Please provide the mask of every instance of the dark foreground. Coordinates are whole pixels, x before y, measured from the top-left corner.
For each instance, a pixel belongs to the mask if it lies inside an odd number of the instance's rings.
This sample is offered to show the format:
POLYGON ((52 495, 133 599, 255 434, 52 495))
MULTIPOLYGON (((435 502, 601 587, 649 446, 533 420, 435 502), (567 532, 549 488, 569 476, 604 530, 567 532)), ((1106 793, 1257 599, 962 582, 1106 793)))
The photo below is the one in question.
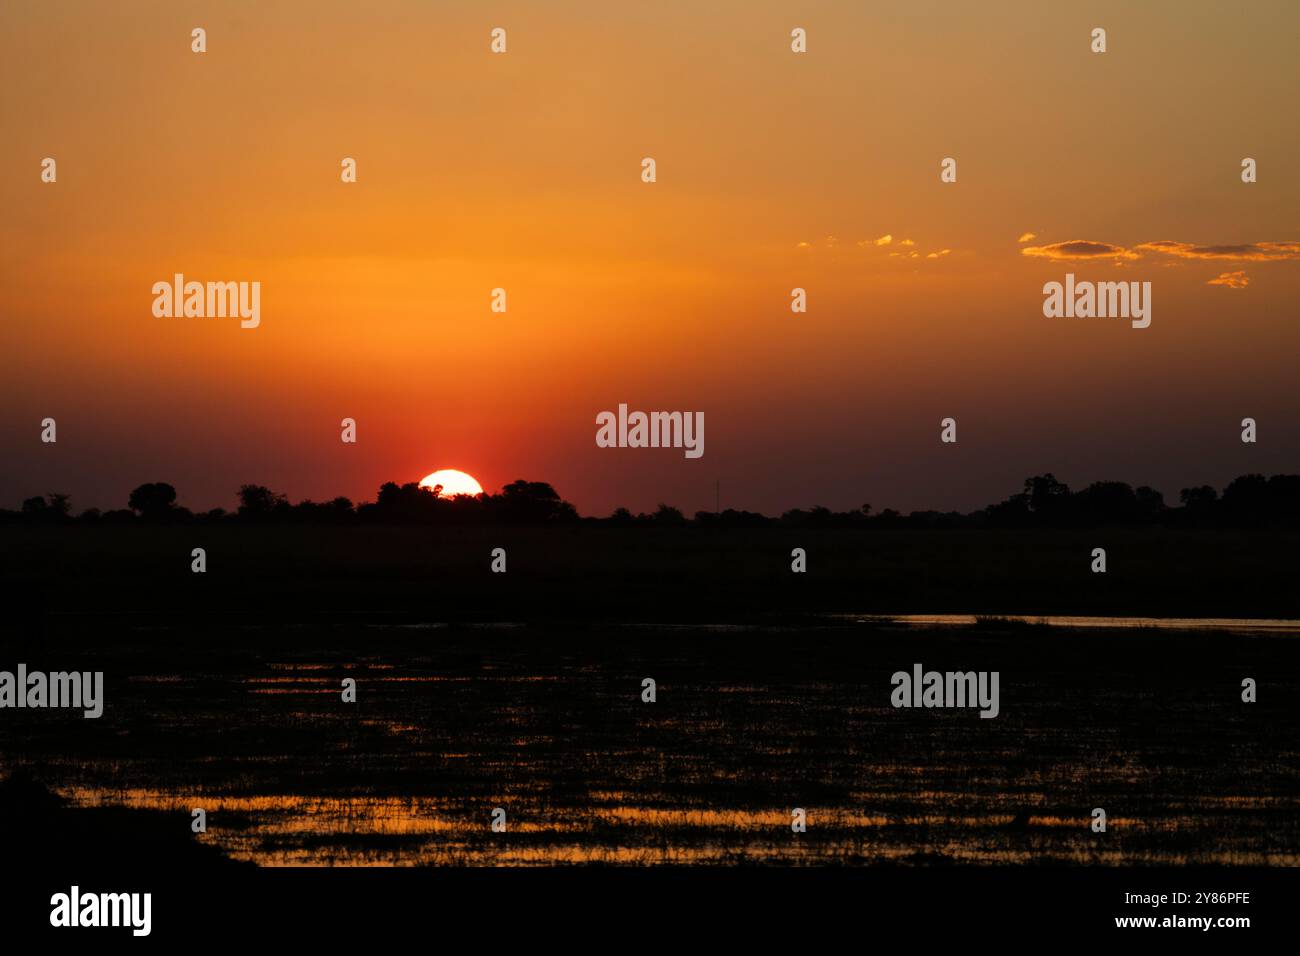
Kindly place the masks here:
POLYGON ((0 543, 0 669, 104 671, 105 715, 93 721, 69 711, 0 710, 0 859, 23 877, 0 897, 6 940, 49 927, 52 895, 83 891, 153 893, 154 938, 339 942, 389 932, 482 932, 485 939, 667 939, 675 929, 734 950, 742 937, 807 947, 810 931, 995 941, 1121 931, 1120 918, 1250 919, 1254 933, 1285 928, 1300 872, 1300 642, 1294 635, 1037 626, 1003 620, 946 628, 857 622, 865 613, 1300 618, 1293 568, 1300 537, 1290 532, 858 532, 845 530, 280 528, 274 527, 7 528, 0 543), (919 663, 926 669, 999 671, 1000 716, 983 721, 973 709, 893 709, 890 675, 919 663), (1090 550, 1107 548, 1108 573, 1089 573, 1090 550), (508 549, 508 573, 490 573, 492 548, 508 549), (808 574, 790 573, 793 547, 807 549, 808 574), (1154 908, 1132 894, 1188 894, 1154 908), (207 573, 190 572, 192 548, 207 550, 207 573), (207 810, 207 832, 191 833, 193 809, 207 810), (1258 703, 1240 699, 1246 677, 1258 681, 1258 703), (341 700, 344 678, 357 680, 357 703, 341 700), (793 809, 806 810, 807 832, 791 831, 793 809), (644 678, 656 681, 656 702, 642 702, 644 678), (1092 830, 1095 809, 1106 811, 1106 832, 1092 830), (314 873, 265 864, 324 864, 314 873), (505 811, 504 833, 490 827, 496 808, 505 811))
POLYGON ((242 614, 258 622, 360 615, 369 621, 393 614, 424 621, 472 620, 767 621, 773 613, 980 613, 1010 615, 1125 615, 1300 619, 1300 590, 1293 585, 1300 532, 1277 530, 869 530, 773 527, 757 529, 560 527, 406 527, 174 526, 72 527, 0 528, 0 593, 14 622, 53 612, 175 614, 191 621, 242 614), (491 554, 496 547, 506 550, 507 573, 491 573, 491 554), (1106 549, 1107 573, 1091 573, 1094 548, 1106 549), (806 552, 807 573, 791 573, 791 551, 806 552), (191 572, 195 547, 206 551, 206 573, 191 572))
POLYGON ((807 620, 760 627, 500 626, 178 620, 48 617, 38 634, 9 633, 0 668, 104 670, 107 704, 99 720, 57 711, 5 710, 0 739, 6 773, 20 771, 68 800, 62 818, 87 824, 69 841, 66 821, 32 815, 19 796, 0 803, 0 828, 8 848, 38 847, 56 835, 89 862, 122 851, 119 823, 91 817, 137 807, 157 840, 132 843, 135 861, 153 852, 170 868, 212 865, 212 857, 266 864, 706 864, 747 863, 880 865, 1033 864, 1296 866, 1300 859, 1300 639, 1210 633, 1063 630, 1004 621, 941 630, 807 620), (916 663, 928 669, 1000 671, 1000 716, 982 720, 974 709, 893 709, 889 676, 916 663), (208 833, 190 836, 191 810, 206 809, 208 833), (1241 680, 1257 679, 1259 701, 1242 703, 1241 680), (807 832, 791 832, 792 809, 806 810, 807 832), (357 679, 357 703, 341 700, 345 677, 357 679), (642 702, 643 678, 657 683, 657 701, 642 702), (506 810, 505 833, 490 828, 494 808, 506 810), (1095 807, 1107 813, 1105 833, 1090 828, 1095 807), (180 843, 212 851, 187 856, 180 843))

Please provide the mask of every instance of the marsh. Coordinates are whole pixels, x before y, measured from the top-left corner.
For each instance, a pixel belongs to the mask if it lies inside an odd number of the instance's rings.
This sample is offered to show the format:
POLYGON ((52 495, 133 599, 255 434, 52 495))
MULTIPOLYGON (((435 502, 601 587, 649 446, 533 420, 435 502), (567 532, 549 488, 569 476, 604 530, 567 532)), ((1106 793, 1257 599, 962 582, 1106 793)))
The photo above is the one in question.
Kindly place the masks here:
POLYGON ((76 616, 53 622, 20 649, 33 668, 56 660, 106 672, 108 706, 97 722, 49 712, 8 711, 0 725, 5 770, 24 769, 79 808, 152 809, 182 834, 232 859, 265 865, 804 864, 1300 864, 1300 712, 1291 704, 1300 688, 1300 642, 1289 636, 1142 628, 1061 627, 993 618, 966 625, 910 625, 879 619, 664 626, 541 624, 495 625, 409 620, 262 620, 220 616, 138 620, 76 616), (986 721, 973 709, 894 709, 889 677, 918 660, 943 671, 998 670, 1002 677, 1000 716, 986 721), (1259 703, 1241 701, 1240 680, 1259 678, 1259 703), (192 809, 207 811, 207 833, 189 834, 192 809), (790 830, 794 807, 807 810, 807 833, 790 830), (1107 832, 1090 831, 1091 812, 1106 810, 1107 832), (507 810, 508 830, 492 832, 492 810, 507 810), (356 704, 341 699, 344 678, 357 680, 356 704), (647 676, 658 685, 653 703, 641 694, 647 676))

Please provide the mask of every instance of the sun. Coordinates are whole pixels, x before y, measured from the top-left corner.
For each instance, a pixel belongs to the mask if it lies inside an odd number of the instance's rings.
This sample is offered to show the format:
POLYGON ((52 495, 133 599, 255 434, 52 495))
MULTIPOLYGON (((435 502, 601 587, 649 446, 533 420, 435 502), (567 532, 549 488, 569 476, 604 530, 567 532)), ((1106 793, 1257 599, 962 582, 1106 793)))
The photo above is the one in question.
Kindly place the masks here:
POLYGON ((424 477, 419 483, 420 487, 434 488, 441 485, 440 496, 445 497, 452 497, 458 495, 477 495, 483 493, 483 489, 479 482, 467 473, 453 469, 440 469, 424 477))

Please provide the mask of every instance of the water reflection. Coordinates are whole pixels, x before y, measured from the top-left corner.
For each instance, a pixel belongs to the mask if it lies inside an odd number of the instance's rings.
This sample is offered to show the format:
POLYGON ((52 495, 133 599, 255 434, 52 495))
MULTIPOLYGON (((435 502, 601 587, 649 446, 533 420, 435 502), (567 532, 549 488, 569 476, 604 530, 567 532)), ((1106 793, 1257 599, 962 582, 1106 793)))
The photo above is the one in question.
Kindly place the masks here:
POLYGON ((865 623, 893 624, 917 627, 946 627, 991 624, 1029 625, 1071 629, 1117 628, 1126 629, 1152 629, 1178 631, 1222 631, 1236 633, 1265 633, 1300 634, 1300 620, 1282 619, 1216 618, 1161 618, 1155 617, 1030 615, 919 614, 874 615, 832 614, 824 616, 832 620, 848 620, 865 623))
MULTIPOLYGON (((266 865, 552 865, 558 863, 707 863, 768 862, 1020 863, 1050 861, 1065 863, 1189 863, 1204 860, 1191 846, 1206 829, 1205 814, 1179 815, 1155 821, 1116 816, 1109 819, 1107 841, 1079 840, 1091 821, 1090 816, 1029 815, 1022 834, 1009 831, 1017 818, 1011 814, 954 814, 935 811, 898 817, 842 808, 808 807, 808 833, 791 833, 789 811, 637 806, 632 794, 600 793, 590 811, 557 814, 547 808, 523 806, 512 800, 507 834, 489 834, 485 817, 470 820, 454 800, 401 797, 312 797, 299 794, 217 795, 137 788, 110 790, 81 789, 67 794, 83 806, 123 806, 188 814, 195 804, 206 808, 211 829, 201 839, 217 843, 230 857, 266 865), (1175 850, 1141 846, 1154 836, 1175 850)), ((1252 843, 1218 855, 1220 863, 1298 866, 1300 854, 1275 848, 1267 833, 1259 832, 1252 843)), ((947 794, 921 795, 941 802, 947 794)))
POLYGON ((1300 713, 1289 704, 1300 692, 1300 665, 1292 642, 1231 635, 1286 631, 1281 622, 1217 622, 1184 635, 1169 626, 1142 642, 1122 631, 1145 623, 1080 624, 1057 635, 1013 624, 968 633, 973 616, 907 618, 905 629, 839 621, 825 628, 720 631, 629 628, 595 634, 367 627, 323 637, 309 649, 296 632, 177 661, 175 635, 93 644, 94 665, 116 676, 105 717, 91 723, 14 710, 0 727, 0 750, 10 763, 37 765, 65 796, 82 806, 124 806, 175 813, 184 829, 194 806, 206 809, 209 831, 199 837, 237 859, 268 865, 540 865, 587 862, 638 864, 1101 863, 1300 865, 1300 713), (1001 669, 1005 708, 997 721, 955 710, 901 711, 889 707, 889 674, 915 660, 1001 669), (1247 708, 1239 698, 1239 676, 1268 674, 1267 694, 1247 708), (341 703, 341 678, 358 680, 357 704, 341 703), (1107 833, 1091 832, 1091 810, 1107 809, 1107 833), (792 808, 807 810, 807 833, 791 832, 792 808), (494 807, 507 809, 507 832, 491 832, 494 807), (640 697, 646 675, 659 682, 655 704, 640 697))

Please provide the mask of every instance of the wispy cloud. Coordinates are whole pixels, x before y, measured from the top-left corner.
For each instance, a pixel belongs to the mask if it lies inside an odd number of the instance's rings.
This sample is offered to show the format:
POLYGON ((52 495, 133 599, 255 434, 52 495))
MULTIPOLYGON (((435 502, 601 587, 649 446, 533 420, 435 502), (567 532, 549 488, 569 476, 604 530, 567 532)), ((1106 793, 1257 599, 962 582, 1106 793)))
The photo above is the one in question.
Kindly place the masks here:
POLYGON ((1213 279, 1208 280, 1207 284, 1212 285, 1219 285, 1234 289, 1241 289, 1248 286, 1250 279, 1244 271, 1236 271, 1234 272, 1226 272, 1213 279))
POLYGON ((1112 258, 1117 259, 1135 259, 1140 258, 1139 254, 1122 246, 1092 240, 1072 240, 1041 246, 1032 246, 1021 249, 1021 255, 1059 260, 1083 260, 1112 258))
POLYGON ((806 240, 802 240, 796 243, 796 248, 801 249, 811 249, 815 246, 820 246, 829 249, 836 249, 839 245, 839 239, 835 236, 829 235, 817 242, 811 242, 806 240))
POLYGON ((908 239, 895 240, 892 234, 886 234, 874 239, 864 239, 859 241, 857 245, 864 248, 881 247, 893 245, 906 246, 915 246, 914 240, 908 239))
POLYGON ((1018 243, 1024 243, 1037 238, 1036 234, 1032 232, 1024 232, 1017 240, 1018 243))
POLYGON ((1248 261, 1300 260, 1300 241, 1280 242, 1262 242, 1232 245, 1200 245, 1170 240, 1162 240, 1144 243, 1134 246, 1135 250, 1156 252, 1185 259, 1248 261))
POLYGON ((944 249, 937 252, 933 252, 927 255, 927 259, 936 259, 950 254, 951 250, 949 249, 944 249))
MULTIPOLYGON (((886 233, 875 239, 858 239, 858 248, 865 248, 870 251, 874 248, 881 248, 892 245, 895 249, 899 246, 914 246, 918 244, 911 239, 897 239, 893 237, 893 233, 886 233)), ((917 255, 908 255, 904 252, 890 252, 889 259, 916 259, 917 255)))
POLYGON ((1264 242, 1233 244, 1204 245, 1173 240, 1155 240, 1128 247, 1093 240, 1071 240, 1040 246, 1030 246, 1021 249, 1021 255, 1059 260, 1084 260, 1107 259, 1134 260, 1142 258, 1144 253, 1153 253, 1185 260, 1255 261, 1300 261, 1300 241, 1264 242))

